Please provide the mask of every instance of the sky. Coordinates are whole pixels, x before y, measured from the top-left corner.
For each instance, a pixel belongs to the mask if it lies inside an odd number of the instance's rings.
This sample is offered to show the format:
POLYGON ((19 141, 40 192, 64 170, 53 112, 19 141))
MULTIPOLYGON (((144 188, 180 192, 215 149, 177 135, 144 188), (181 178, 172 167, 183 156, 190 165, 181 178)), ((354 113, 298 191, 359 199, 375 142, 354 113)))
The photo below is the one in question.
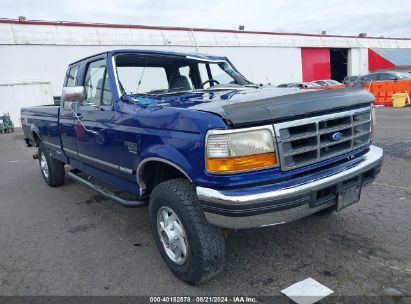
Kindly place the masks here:
POLYGON ((16 18, 20 16, 35 20, 66 21, 168 26, 197 27, 225 29, 237 29, 239 25, 244 25, 246 30, 281 32, 292 32, 317 34, 324 30, 329 34, 354 35, 365 32, 370 36, 399 37, 411 38, 411 0, 346 0, 342 1, 292 0, 277 0, 273 1, 253 0, 246 1, 238 0, 184 0, 180 1, 148 0, 72 0, 68 1, 54 0, 0 0, 0 18, 16 18))

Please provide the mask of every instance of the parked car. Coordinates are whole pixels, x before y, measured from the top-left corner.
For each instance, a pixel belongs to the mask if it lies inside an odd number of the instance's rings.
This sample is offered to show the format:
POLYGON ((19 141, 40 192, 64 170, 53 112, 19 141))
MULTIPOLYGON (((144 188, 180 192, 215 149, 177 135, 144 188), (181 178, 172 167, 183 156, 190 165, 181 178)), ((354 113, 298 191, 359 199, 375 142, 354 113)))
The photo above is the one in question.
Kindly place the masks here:
POLYGON ((355 82, 360 76, 348 76, 344 77, 344 78, 342 83, 347 87, 351 87, 353 86, 355 82))
POLYGON ((312 82, 315 83, 323 87, 332 88, 344 88, 345 86, 341 83, 337 81, 333 80, 329 79, 331 80, 317 80, 312 82))
POLYGON ((161 51, 116 50, 81 59, 69 65, 64 82, 61 104, 22 108, 21 115, 24 138, 28 146, 37 147, 40 171, 45 182, 52 187, 63 185, 65 178, 65 164, 74 169, 67 173, 71 178, 88 186, 126 207, 139 207, 148 205, 150 223, 155 242, 166 264, 178 278, 191 284, 197 284, 213 277, 223 269, 225 246, 222 228, 237 229, 264 227, 286 223, 315 213, 340 211, 359 200, 362 187, 373 181, 379 172, 383 161, 383 150, 371 144, 375 127, 375 115, 371 103, 375 98, 364 88, 310 91, 259 87, 247 80, 226 57, 161 51), (113 186, 136 196, 136 199, 125 198, 117 191, 110 190, 113 186))
POLYGON ((366 75, 359 77, 354 83, 355 86, 360 86, 364 83, 372 82, 377 81, 390 81, 402 80, 411 79, 411 75, 409 73, 401 72, 387 71, 383 71, 385 72, 380 72, 370 73, 366 75))
POLYGON ((315 83, 311 82, 297 82, 295 83, 289 83, 281 84, 276 87, 281 88, 293 88, 291 87, 298 88, 304 88, 302 89, 311 88, 320 88, 321 86, 315 83))

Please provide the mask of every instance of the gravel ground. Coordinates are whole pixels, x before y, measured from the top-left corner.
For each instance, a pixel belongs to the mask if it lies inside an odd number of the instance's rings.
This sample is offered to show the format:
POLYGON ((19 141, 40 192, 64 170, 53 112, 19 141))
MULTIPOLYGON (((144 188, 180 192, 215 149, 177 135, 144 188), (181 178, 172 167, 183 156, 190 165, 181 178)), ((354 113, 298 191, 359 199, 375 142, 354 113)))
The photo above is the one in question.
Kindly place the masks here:
POLYGON ((0 134, 0 295, 230 295, 252 295, 256 296, 279 295, 281 289, 310 276, 335 291, 336 295, 411 295, 411 109, 377 108, 378 126, 376 144, 385 148, 386 156, 382 172, 375 183, 365 188, 360 202, 345 210, 325 217, 315 216, 281 226, 234 232, 228 235, 225 270, 221 275, 202 285, 193 287, 181 282, 172 275, 158 253, 149 228, 147 208, 129 209, 120 207, 89 189, 68 179, 63 187, 51 188, 42 181, 37 162, 30 157, 36 150, 25 148, 21 133, 0 134))

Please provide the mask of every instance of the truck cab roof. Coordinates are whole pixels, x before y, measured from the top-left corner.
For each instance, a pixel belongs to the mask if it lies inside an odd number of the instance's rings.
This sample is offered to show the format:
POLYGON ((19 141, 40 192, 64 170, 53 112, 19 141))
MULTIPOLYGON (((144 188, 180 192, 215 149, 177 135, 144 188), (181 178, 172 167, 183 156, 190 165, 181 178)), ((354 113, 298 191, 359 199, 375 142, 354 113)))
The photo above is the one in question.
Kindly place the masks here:
POLYGON ((167 51, 153 50, 131 49, 117 49, 114 50, 98 53, 88 56, 76 61, 71 63, 70 66, 91 58, 101 55, 107 54, 108 55, 112 55, 122 53, 137 53, 144 54, 173 56, 177 56, 190 58, 195 59, 207 61, 212 61, 227 60, 227 57, 197 53, 185 52, 167 51))

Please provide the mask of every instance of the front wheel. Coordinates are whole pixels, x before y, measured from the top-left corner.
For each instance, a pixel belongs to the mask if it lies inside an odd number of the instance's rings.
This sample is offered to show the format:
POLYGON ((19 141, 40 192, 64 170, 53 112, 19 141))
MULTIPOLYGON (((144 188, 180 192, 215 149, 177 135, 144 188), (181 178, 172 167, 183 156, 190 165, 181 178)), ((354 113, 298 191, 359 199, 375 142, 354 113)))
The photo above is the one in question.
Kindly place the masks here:
POLYGON ((224 262, 225 248, 225 244, 222 230, 208 223, 199 207, 196 194, 193 185, 188 181, 184 179, 174 179, 162 183, 155 187, 151 194, 149 210, 151 227, 156 244, 163 258, 172 272, 179 278, 188 283, 195 285, 212 278, 222 271, 224 262))

